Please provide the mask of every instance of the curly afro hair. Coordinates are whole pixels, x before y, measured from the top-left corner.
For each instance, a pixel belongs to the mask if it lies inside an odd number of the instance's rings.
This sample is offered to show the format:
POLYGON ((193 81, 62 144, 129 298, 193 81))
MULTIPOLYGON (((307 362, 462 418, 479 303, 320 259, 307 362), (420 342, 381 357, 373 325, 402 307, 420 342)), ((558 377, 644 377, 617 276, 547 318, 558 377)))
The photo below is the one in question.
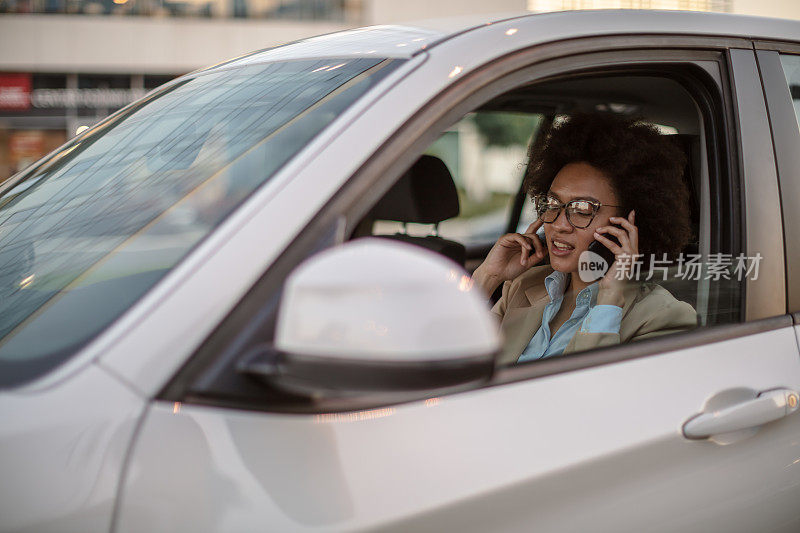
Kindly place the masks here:
POLYGON ((564 121, 555 123, 540 135, 530 149, 525 181, 526 192, 532 197, 547 193, 556 175, 566 164, 584 161, 604 173, 609 179, 622 208, 623 217, 634 209, 639 232, 639 252, 647 259, 653 254, 660 259, 665 252, 672 259, 686 246, 691 236, 689 193, 683 178, 686 161, 684 153, 652 125, 638 119, 627 119, 608 114, 577 114, 564 121))

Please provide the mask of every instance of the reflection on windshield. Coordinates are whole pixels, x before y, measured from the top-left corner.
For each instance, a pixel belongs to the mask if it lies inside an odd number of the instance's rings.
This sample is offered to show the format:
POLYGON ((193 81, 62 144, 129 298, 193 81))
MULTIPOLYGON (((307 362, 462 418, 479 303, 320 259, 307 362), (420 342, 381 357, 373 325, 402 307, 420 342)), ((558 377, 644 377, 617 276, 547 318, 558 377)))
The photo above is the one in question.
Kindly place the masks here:
POLYGON ((169 86, 120 113, 53 157, 0 197, 0 386, 14 384, 36 376, 63 360, 124 311, 165 274, 240 203, 360 95, 390 71, 390 62, 377 59, 327 59, 267 63, 217 72, 211 71, 169 86))

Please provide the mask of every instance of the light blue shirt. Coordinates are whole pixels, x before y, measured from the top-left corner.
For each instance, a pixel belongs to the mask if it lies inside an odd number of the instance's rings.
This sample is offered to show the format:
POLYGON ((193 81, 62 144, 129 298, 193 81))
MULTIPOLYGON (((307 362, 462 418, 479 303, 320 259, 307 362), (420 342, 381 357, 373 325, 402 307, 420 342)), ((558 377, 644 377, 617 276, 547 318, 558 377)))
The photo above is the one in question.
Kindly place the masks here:
POLYGON ((606 333, 618 333, 622 316, 622 308, 614 305, 596 305, 600 282, 595 282, 580 291, 577 296, 575 308, 569 319, 552 335, 548 324, 561 307, 568 280, 567 274, 555 271, 545 278, 544 283, 550 299, 543 312, 542 323, 530 342, 519 358, 518 362, 532 361, 562 354, 569 342, 579 329, 583 332, 606 333))

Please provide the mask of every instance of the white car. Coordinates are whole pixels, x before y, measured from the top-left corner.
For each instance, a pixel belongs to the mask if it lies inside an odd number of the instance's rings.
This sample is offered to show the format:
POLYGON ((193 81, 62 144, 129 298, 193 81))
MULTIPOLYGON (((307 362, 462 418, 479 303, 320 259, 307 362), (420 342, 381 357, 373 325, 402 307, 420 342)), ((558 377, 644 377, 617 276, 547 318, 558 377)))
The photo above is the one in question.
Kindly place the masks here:
POLYGON ((434 531, 709 532, 800 531, 800 415, 795 414, 800 383, 800 241, 794 233, 800 226, 800 22, 684 12, 584 11, 366 28, 327 35, 255 53, 176 79, 100 123, 0 187, 0 530, 35 532, 274 531, 434 531), (503 340, 469 276, 499 234, 525 226, 531 211, 519 181, 528 135, 578 110, 643 116, 685 147, 696 237, 690 251, 729 265, 715 274, 663 283, 698 311, 697 330, 526 364, 494 365, 503 340), (761 258, 753 275, 737 280, 730 261, 741 256, 761 258), (407 187, 415 171, 426 177, 407 187))

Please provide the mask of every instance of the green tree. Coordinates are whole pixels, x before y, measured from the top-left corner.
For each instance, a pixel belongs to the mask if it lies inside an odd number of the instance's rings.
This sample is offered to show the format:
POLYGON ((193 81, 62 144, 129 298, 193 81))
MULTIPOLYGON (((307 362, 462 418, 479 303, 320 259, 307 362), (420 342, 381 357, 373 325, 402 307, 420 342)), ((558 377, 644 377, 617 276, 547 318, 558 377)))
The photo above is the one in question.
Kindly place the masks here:
POLYGON ((503 147, 513 145, 527 145, 531 137, 541 124, 541 115, 501 112, 478 112, 473 115, 472 119, 487 146, 498 146, 503 147))

